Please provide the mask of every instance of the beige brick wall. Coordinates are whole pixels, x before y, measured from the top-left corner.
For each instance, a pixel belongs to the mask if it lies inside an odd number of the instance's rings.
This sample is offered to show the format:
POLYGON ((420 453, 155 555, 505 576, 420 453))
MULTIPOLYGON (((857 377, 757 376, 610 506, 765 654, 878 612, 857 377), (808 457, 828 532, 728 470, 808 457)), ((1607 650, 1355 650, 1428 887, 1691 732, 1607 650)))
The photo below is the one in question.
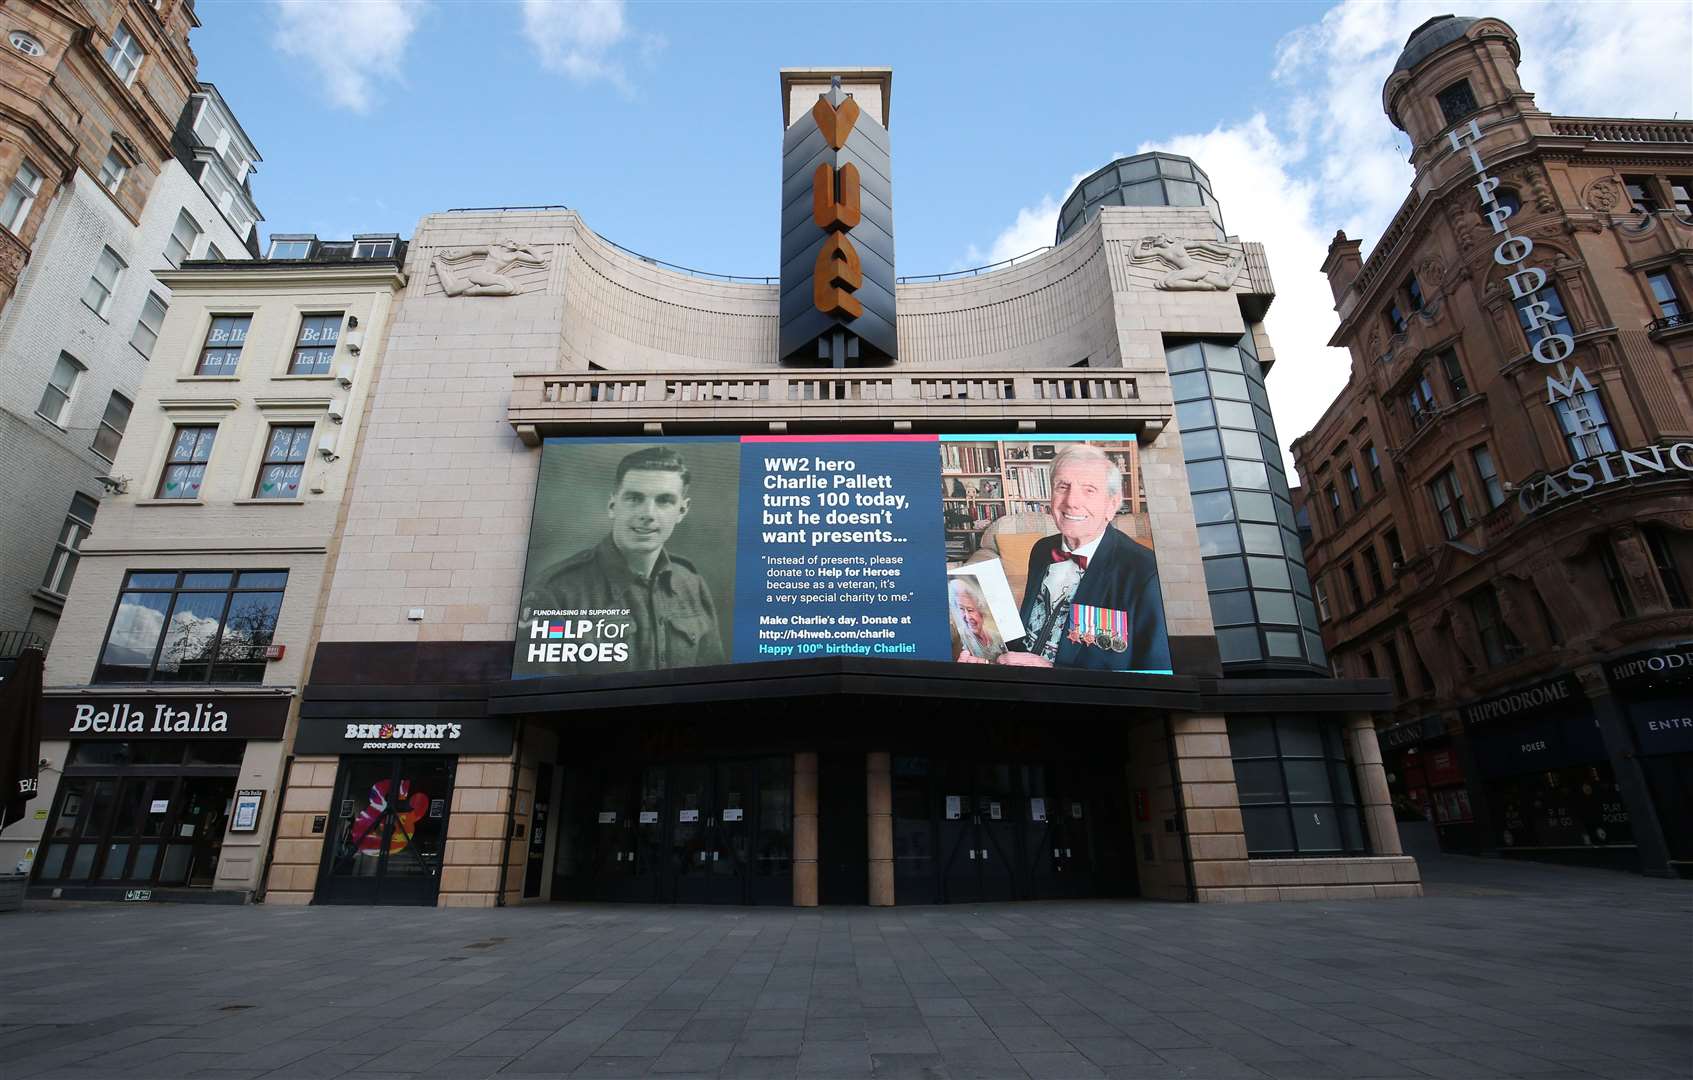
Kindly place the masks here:
POLYGON ((327 833, 314 833, 311 827, 315 816, 330 816, 339 761, 337 757, 297 757, 290 766, 286 791, 278 818, 274 853, 265 886, 267 903, 299 905, 311 903, 315 889, 327 833))
MULTIPOLYGON (((504 889, 506 903, 516 903, 520 897, 526 841, 511 837, 514 762, 510 758, 465 756, 459 759, 453 792, 438 903, 442 907, 495 907, 502 892, 501 880, 502 848, 506 870, 504 889)), ((527 815, 533 804, 534 769, 527 767, 528 782, 523 801, 527 815)))

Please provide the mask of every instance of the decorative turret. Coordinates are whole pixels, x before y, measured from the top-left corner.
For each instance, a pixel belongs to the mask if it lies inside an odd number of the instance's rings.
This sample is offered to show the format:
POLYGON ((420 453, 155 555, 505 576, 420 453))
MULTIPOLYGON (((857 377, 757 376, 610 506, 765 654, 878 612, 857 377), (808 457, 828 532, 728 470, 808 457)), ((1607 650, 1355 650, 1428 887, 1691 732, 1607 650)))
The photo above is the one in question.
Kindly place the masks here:
POLYGON ((1413 138, 1412 164, 1422 167, 1431 146, 1455 125, 1474 119, 1485 130, 1493 122, 1534 110, 1534 96, 1523 89, 1516 73, 1521 54, 1515 30, 1499 19, 1441 15, 1424 22, 1411 34, 1383 90, 1383 107, 1390 121, 1413 138))

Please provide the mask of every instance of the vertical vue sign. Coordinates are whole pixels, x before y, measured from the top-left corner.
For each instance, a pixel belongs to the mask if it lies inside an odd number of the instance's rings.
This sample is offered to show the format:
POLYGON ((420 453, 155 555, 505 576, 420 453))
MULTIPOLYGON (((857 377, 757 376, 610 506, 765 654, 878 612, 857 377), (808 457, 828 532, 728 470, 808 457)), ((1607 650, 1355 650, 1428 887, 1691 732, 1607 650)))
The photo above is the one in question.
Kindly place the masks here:
POLYGON ((896 357, 894 256, 888 131, 836 81, 784 134, 781 234, 781 283, 779 349, 783 362, 837 366, 881 363, 896 357))

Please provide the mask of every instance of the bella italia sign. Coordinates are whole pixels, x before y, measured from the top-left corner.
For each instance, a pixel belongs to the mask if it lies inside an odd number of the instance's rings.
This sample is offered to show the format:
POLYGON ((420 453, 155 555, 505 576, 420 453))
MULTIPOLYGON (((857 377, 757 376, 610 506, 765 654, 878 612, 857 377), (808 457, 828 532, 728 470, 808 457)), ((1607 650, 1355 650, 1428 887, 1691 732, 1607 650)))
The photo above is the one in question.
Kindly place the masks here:
POLYGON ((282 694, 259 697, 228 695, 160 695, 140 694, 56 696, 44 698, 41 708, 44 738, 103 739, 277 739, 283 736, 291 697, 282 694))

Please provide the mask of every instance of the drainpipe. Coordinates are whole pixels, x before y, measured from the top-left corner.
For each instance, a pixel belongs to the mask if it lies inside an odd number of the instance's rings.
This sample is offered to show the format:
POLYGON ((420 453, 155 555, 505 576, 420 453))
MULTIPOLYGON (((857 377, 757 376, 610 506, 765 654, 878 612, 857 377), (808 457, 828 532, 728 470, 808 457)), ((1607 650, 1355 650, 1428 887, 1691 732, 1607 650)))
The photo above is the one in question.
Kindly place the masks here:
POLYGON ((523 744, 527 717, 522 717, 517 722, 516 743, 510 784, 508 789, 507 812, 508 818, 504 844, 502 848, 496 898, 496 907, 505 907, 506 883, 511 847, 515 837, 516 816, 515 811, 515 795, 523 759, 523 744))
POLYGON ((270 831, 261 877, 253 899, 253 903, 264 903, 268 890, 268 880, 274 859, 275 848, 280 827, 284 804, 292 769, 296 756, 290 753, 286 758, 281 784, 277 796, 277 802, 273 815, 273 825, 270 831))

